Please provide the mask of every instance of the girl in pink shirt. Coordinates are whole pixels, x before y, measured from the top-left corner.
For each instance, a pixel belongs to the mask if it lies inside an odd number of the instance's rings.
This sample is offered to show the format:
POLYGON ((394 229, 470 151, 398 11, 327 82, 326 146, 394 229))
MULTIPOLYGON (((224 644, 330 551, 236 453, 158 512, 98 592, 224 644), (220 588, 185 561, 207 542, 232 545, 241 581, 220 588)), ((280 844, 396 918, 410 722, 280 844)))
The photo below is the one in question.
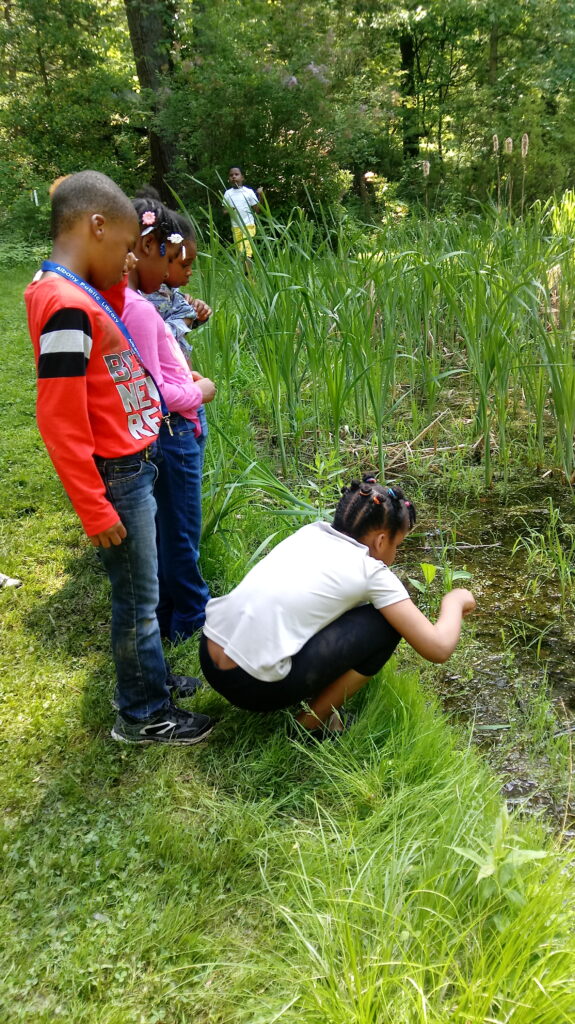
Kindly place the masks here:
POLYGON ((133 202, 143 231, 135 253, 137 261, 130 270, 122 317, 138 348, 143 362, 154 378, 170 413, 169 422, 162 425, 158 438, 157 479, 154 493, 157 504, 157 521, 160 598, 157 612, 162 636, 174 642, 185 639, 203 627, 206 603, 211 595, 198 566, 201 517, 201 470, 202 466, 201 429, 197 413, 200 406, 213 400, 216 388, 212 381, 191 371, 172 333, 152 305, 144 296, 157 290, 166 278, 169 265, 158 261, 158 248, 152 241, 154 230, 161 218, 171 218, 175 230, 167 237, 168 258, 176 259, 183 240, 169 211, 154 199, 139 198, 133 202))

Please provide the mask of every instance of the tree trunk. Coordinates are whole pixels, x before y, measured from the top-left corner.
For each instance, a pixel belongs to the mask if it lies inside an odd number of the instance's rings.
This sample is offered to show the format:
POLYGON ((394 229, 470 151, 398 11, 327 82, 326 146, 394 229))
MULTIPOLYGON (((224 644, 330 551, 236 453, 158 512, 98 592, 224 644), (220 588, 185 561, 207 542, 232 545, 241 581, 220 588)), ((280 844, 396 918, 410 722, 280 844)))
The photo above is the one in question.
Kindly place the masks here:
POLYGON ((402 79, 401 92, 403 99, 402 111, 403 129, 403 154, 404 160, 418 159, 419 153, 419 135, 418 114, 415 104, 416 91, 415 84, 415 44, 413 35, 409 34, 399 36, 399 43, 401 59, 402 79))
MULTIPOLYGON (((175 0, 124 0, 130 36, 140 87, 150 97, 154 120, 162 108, 164 101, 164 91, 168 88, 173 69, 172 48, 174 44, 177 7, 175 0)), ((152 170, 152 183, 167 201, 171 196, 167 187, 167 179, 174 154, 173 145, 156 130, 154 123, 148 126, 149 145, 152 170)))
POLYGON ((495 22, 491 27, 489 41, 489 60, 488 81, 491 86, 496 86, 498 77, 498 56, 499 26, 495 22))

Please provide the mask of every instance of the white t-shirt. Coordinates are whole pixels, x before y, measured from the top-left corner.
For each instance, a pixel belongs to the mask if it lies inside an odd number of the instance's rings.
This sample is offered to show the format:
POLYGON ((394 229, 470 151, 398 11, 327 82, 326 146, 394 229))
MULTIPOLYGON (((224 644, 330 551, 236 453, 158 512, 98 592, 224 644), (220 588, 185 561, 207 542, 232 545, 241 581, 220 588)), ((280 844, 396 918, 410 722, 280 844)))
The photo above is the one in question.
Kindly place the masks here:
POLYGON ((397 576, 383 563, 370 555, 367 547, 322 521, 305 526, 279 544, 253 568, 231 594, 208 601, 204 631, 206 636, 222 646, 226 654, 249 674, 262 681, 279 681, 290 672, 292 658, 311 637, 351 608, 371 602, 378 610, 410 597, 397 576))
POLYGON ((238 188, 233 187, 229 189, 224 193, 223 202, 226 207, 230 209, 230 215, 232 226, 241 227, 255 223, 251 208, 258 204, 259 200, 255 192, 246 186, 242 186, 238 188))

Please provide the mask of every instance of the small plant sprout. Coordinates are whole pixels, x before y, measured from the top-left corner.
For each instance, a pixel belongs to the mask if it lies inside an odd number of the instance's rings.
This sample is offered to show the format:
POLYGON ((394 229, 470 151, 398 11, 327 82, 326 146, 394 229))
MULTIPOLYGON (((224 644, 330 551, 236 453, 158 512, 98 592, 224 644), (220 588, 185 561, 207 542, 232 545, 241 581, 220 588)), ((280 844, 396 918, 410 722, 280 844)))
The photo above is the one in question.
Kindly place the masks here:
POLYGON ((549 856, 548 851, 528 849, 519 845, 516 837, 510 835, 510 820, 508 810, 504 804, 496 821, 491 844, 481 840, 480 846, 481 852, 464 847, 453 847, 454 851, 478 866, 478 872, 476 882, 479 886, 483 882, 483 896, 487 902, 500 893, 504 893, 514 906, 525 906, 526 880, 524 876, 524 866, 534 861, 543 859, 549 856))
POLYGON ((542 532, 529 528, 527 534, 519 537, 512 548, 512 557, 520 551, 526 558, 530 579, 526 592, 534 589, 542 583, 556 585, 558 589, 559 605, 560 611, 564 613, 566 607, 575 605, 575 534, 573 526, 564 522, 560 511, 549 497, 548 506, 549 523, 542 532))
POLYGON ((443 595, 453 589, 453 585, 457 582, 470 580, 473 575, 466 570, 454 570, 450 565, 440 566, 422 561, 419 566, 423 576, 423 582, 409 576, 409 581, 416 590, 423 595, 425 608, 432 614, 436 613, 443 595), (439 571, 443 575, 443 585, 439 594, 434 593, 432 587, 439 571))

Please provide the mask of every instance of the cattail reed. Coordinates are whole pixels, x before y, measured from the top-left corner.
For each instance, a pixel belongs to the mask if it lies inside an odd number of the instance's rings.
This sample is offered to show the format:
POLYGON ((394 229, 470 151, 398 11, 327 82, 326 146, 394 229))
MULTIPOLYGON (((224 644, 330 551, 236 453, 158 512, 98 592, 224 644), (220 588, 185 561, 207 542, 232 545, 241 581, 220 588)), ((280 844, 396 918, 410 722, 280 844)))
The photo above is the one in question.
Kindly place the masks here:
POLYGON ((430 163, 427 159, 422 162, 422 170, 424 182, 425 204, 426 210, 428 210, 428 180, 430 172, 430 163))
POLYGON ((525 189, 526 165, 526 160, 529 148, 529 137, 527 133, 523 133, 521 140, 521 155, 523 167, 522 180, 521 205, 521 216, 523 216, 525 189))
MULTIPOLYGON (((512 211, 513 175, 510 167, 507 174, 507 200, 509 213, 513 212, 512 211)), ((504 154, 507 156, 511 156, 513 152, 513 141, 511 137, 507 137, 504 141, 504 154)))
POLYGON ((493 154, 495 155, 497 170, 497 210, 499 214, 501 211, 501 183, 500 164, 499 141, 498 134, 493 134, 492 139, 493 154))

